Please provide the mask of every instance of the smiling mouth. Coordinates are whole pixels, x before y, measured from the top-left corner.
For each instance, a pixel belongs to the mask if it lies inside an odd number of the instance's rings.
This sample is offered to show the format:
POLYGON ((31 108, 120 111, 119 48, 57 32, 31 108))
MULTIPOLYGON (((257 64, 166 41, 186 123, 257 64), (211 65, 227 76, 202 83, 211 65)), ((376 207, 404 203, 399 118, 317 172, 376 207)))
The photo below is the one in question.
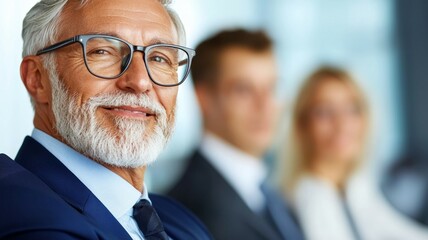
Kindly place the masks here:
POLYGON ((107 110, 110 114, 122 116, 126 117, 139 118, 155 117, 156 115, 154 112, 149 109, 143 107, 135 106, 105 106, 101 109, 107 110))

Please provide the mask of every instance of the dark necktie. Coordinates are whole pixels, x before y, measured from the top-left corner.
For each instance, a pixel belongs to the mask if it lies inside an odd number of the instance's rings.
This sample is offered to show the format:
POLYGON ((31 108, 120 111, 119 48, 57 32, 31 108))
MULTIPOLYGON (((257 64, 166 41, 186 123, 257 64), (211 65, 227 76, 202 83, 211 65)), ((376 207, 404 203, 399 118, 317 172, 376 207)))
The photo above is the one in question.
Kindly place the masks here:
POLYGON ((164 229, 161 221, 155 210, 148 200, 143 199, 134 205, 133 210, 133 217, 136 221, 141 231, 143 232, 145 240, 168 240, 169 238, 164 229))
POLYGON ((288 207, 285 201, 278 192, 277 192, 266 183, 263 183, 261 188, 266 200, 266 212, 278 231, 279 231, 284 239, 289 240, 289 239, 296 240, 303 240, 304 238, 301 232, 301 230, 288 207))

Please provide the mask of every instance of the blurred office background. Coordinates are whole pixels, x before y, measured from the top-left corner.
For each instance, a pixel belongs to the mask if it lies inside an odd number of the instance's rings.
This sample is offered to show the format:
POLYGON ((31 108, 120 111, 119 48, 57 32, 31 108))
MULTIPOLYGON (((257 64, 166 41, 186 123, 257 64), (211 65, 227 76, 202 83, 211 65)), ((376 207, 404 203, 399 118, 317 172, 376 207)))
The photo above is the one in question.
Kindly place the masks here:
MULTIPOLYGON (((412 0, 235 0, 175 0, 173 6, 178 12, 187 28, 188 46, 193 47, 206 37, 220 30, 241 27, 252 29, 264 29, 274 38, 280 71, 279 98, 286 106, 290 105, 304 77, 321 64, 331 64, 348 69, 356 76, 370 101, 373 117, 369 171, 375 176, 386 197, 397 209, 423 223, 428 224, 428 147, 424 146, 428 143, 428 83, 425 79, 428 74, 428 2, 412 0)), ((16 0, 0 2, 1 55, 0 62, 2 77, 0 91, 0 102, 3 108, 0 120, 0 151, 14 157, 25 135, 31 134, 33 114, 27 94, 19 76, 22 42, 20 36, 22 18, 37 0, 16 0)), ((162 192, 177 178, 185 164, 182 159, 197 146, 200 135, 200 119, 196 101, 190 80, 180 87, 175 135, 158 162, 151 167, 148 181, 151 190, 162 192)))

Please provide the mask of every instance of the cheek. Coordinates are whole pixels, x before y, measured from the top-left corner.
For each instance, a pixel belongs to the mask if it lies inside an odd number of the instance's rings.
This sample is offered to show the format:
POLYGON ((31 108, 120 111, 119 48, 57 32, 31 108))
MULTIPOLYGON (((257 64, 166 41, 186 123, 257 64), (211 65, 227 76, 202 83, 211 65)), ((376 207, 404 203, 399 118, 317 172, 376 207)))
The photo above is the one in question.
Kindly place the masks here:
POLYGON ((355 118, 351 123, 351 126, 354 132, 362 132, 364 128, 364 122, 363 120, 359 118, 355 118))
POLYGON ((252 112, 250 107, 245 102, 245 101, 236 100, 234 101, 223 101, 222 106, 220 110, 224 113, 226 119, 234 124, 237 128, 241 128, 246 125, 246 123, 250 121, 251 119, 251 114, 252 112))
POLYGON ((70 93, 77 97, 78 101, 77 104, 81 106, 83 105, 92 97, 102 94, 110 93, 115 91, 114 85, 114 81, 99 81, 98 79, 94 79, 90 77, 84 76, 81 77, 75 76, 74 83, 70 85, 70 93))
POLYGON ((88 72, 86 68, 82 59, 71 58, 66 63, 59 61, 59 66, 67 66, 67 68, 63 68, 59 67, 58 70, 60 81, 63 81, 69 93, 77 97, 80 101, 76 104, 83 105, 89 98, 99 94, 105 93, 114 90, 114 81, 102 80, 94 76, 88 72))
POLYGON ((264 112, 262 112, 261 116, 265 122, 271 124, 272 126, 270 127, 272 127, 278 123, 279 117, 280 109, 277 103, 278 102, 273 101, 266 109, 264 112))
POLYGON ((57 60, 58 66, 57 68, 58 72, 63 74, 65 78, 75 79, 79 79, 80 77, 84 76, 88 78, 92 76, 87 69, 82 56, 81 57, 81 52, 76 52, 66 55, 61 54, 57 56, 57 60))
POLYGON ((357 119, 351 123, 349 129, 350 136, 353 137, 357 144, 358 143, 359 143, 364 139, 365 135, 365 125, 362 119, 357 119))
POLYGON ((209 107, 209 116, 214 124, 226 134, 231 134, 235 136, 239 135, 245 128, 245 122, 241 121, 243 120, 245 115, 245 110, 241 107, 239 107, 239 102, 226 97, 219 97, 213 100, 209 107))
POLYGON ((175 109, 176 105, 176 101, 178 90, 178 88, 176 87, 172 87, 170 88, 158 88, 155 90, 157 94, 158 99, 160 103, 165 109, 168 115, 172 114, 175 109))

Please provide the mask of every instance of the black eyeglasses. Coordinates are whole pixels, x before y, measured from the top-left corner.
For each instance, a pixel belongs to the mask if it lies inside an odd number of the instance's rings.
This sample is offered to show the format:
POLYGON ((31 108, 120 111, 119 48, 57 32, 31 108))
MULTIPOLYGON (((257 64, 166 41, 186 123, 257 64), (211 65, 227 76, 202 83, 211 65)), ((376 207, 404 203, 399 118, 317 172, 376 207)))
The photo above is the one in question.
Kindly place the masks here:
POLYGON ((143 53, 145 66, 151 81, 158 85, 166 87, 171 87, 179 85, 184 82, 189 74, 192 60, 195 55, 195 50, 177 45, 167 44, 156 44, 148 46, 137 46, 119 38, 107 35, 78 35, 71 38, 54 44, 38 51, 37 55, 48 53, 77 42, 81 44, 83 52, 84 61, 87 68, 90 73, 97 77, 105 79, 115 79, 121 76, 130 67, 134 52, 139 51, 143 53))

